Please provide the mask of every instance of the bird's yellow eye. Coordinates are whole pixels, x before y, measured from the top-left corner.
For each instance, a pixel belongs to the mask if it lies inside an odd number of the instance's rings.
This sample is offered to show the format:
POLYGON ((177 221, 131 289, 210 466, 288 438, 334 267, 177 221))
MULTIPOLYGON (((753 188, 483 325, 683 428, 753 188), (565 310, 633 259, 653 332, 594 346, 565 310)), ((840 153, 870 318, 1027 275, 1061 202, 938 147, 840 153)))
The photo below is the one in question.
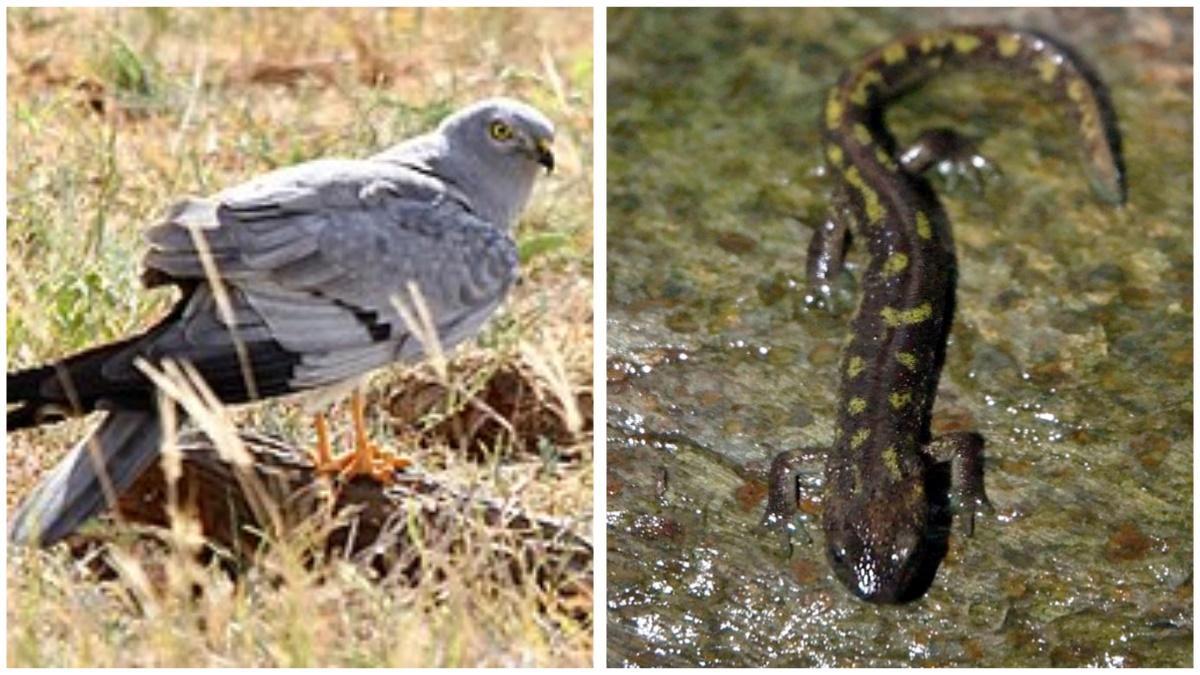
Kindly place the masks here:
POLYGON ((506 141, 510 139, 513 134, 512 130, 506 123, 499 121, 493 121, 489 128, 489 132, 492 138, 498 141, 506 141))

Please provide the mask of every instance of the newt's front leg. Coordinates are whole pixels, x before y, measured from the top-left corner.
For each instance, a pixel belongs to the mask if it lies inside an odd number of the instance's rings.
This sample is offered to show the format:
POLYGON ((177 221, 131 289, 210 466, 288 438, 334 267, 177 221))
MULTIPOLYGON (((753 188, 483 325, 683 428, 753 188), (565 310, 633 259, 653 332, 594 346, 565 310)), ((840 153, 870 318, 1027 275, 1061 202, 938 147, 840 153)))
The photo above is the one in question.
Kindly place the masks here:
POLYGON ((955 530, 966 536, 973 535, 975 515, 988 515, 995 512, 984 490, 984 439, 979 434, 972 432, 953 432, 938 437, 921 449, 936 462, 950 462, 950 509, 955 518, 955 530))
MULTIPOLYGON (((780 531, 785 549, 790 557, 792 535, 797 529, 796 517, 798 512, 799 478, 801 467, 813 458, 815 454, 828 455, 829 449, 804 448, 803 449, 781 452, 773 459, 768 475, 767 506, 760 524, 766 528, 780 531)), ((811 541, 807 532, 801 529, 805 539, 811 541)))

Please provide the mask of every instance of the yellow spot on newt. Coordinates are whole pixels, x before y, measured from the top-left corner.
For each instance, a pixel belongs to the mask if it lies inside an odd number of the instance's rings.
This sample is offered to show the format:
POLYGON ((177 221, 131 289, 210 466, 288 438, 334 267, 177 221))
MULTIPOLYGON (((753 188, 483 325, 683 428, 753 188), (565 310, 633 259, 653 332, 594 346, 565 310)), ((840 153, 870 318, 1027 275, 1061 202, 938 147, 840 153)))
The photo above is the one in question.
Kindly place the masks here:
POLYGON ((956 51, 962 54, 968 54, 977 49, 981 44, 980 38, 971 34, 966 33, 954 35, 952 39, 953 45, 956 51))
POLYGON ((930 303, 926 302, 913 308, 904 310, 899 310, 892 307, 884 307, 881 311, 881 316, 888 327, 897 327, 903 325, 910 325, 920 323, 929 319, 932 315, 932 307, 930 303))
POLYGON ((869 101, 868 90, 871 86, 882 82, 883 78, 881 73, 872 69, 868 69, 860 74, 855 84, 855 86, 849 98, 854 103, 860 106, 866 106, 869 101))
POLYGON ((932 231, 931 224, 926 214, 922 211, 918 210, 915 217, 916 223, 916 230, 919 237, 923 239, 930 239, 932 235, 932 231))
POLYGON ((1071 80, 1066 89, 1069 98, 1073 101, 1077 103, 1081 102, 1084 98, 1086 93, 1086 84, 1080 79, 1076 78, 1071 80))
POLYGON ((908 256, 900 252, 896 252, 889 256, 883 265, 883 270, 884 274, 889 275, 897 274, 905 269, 908 264, 908 256))
POLYGON ((894 478, 899 479, 903 477, 900 469, 898 454, 893 446, 889 446, 883 450, 881 457, 887 470, 891 473, 894 478))
POLYGON ((841 102, 836 95, 831 95, 828 99, 825 112, 826 116, 826 124, 828 129, 836 129, 841 123, 843 112, 843 107, 841 102))
POLYGON ((899 410, 908 404, 911 400, 911 392, 907 391, 901 391, 897 392, 893 392, 889 397, 889 402, 893 408, 899 410))
POLYGON ((917 362, 916 357, 912 352, 898 352, 896 356, 897 361, 903 365, 911 371, 915 371, 917 362))
MULTIPOLYGON (((923 509, 927 508, 928 504, 922 481, 911 481, 906 490, 903 491, 900 497, 904 506, 910 509, 917 508, 923 509)), ((902 480, 903 476, 898 473, 893 476, 898 480, 902 480)), ((896 468, 899 469, 899 464, 896 468)))
POLYGON ((862 445, 870 436, 870 430, 865 428, 857 430, 850 440, 850 445, 851 449, 856 449, 862 445))
POLYGON ((844 158, 843 152, 841 148, 835 145, 829 145, 827 148, 827 156, 830 163, 834 166, 841 166, 844 158))
POLYGON ((1066 90, 1069 98, 1077 104, 1080 117, 1080 125, 1086 138, 1091 139, 1099 137, 1101 133, 1097 110, 1093 101, 1089 100, 1089 89, 1087 83, 1077 77, 1071 79, 1067 85, 1066 90))
POLYGON ((1095 106, 1091 105, 1081 105, 1079 109, 1080 115, 1080 126, 1083 131, 1084 136, 1090 141, 1093 139, 1099 139, 1102 133, 1100 127, 1095 106))
POLYGON ((847 376, 851 378, 856 377, 863 369, 865 365, 864 360, 858 356, 853 356, 848 359, 847 366, 847 376))
POLYGON ((905 44, 902 42, 894 42, 885 48, 882 55, 885 63, 891 65, 904 61, 907 57, 905 44))
POLYGON ((844 174, 847 182, 859 191, 862 197, 869 225, 877 224, 883 217, 884 210, 877 193, 867 185, 856 167, 850 167, 844 174))
POLYGON ((895 162, 892 157, 885 152, 881 147, 877 147, 875 151, 875 156, 878 162, 889 170, 894 171, 897 167, 895 162))
POLYGON ((921 37, 918 47, 923 54, 928 54, 934 50, 943 48, 949 43, 950 39, 948 35, 942 32, 938 32, 921 37))
POLYGON ((1057 61, 1052 56, 1045 56, 1036 63, 1036 67, 1042 80, 1047 83, 1052 83, 1056 77, 1059 65, 1057 61))
POLYGON ((846 406, 851 415, 856 415, 864 411, 866 407, 866 401, 859 397, 852 397, 846 406))
POLYGON ((1019 52, 1020 46, 1020 38, 1015 34, 1007 34, 1000 36, 997 40, 997 50, 1000 55, 1005 58, 1011 58, 1019 52))
POLYGON ((870 146, 873 141, 872 135, 865 125, 859 123, 854 125, 853 132, 855 139, 861 144, 865 146, 870 146))

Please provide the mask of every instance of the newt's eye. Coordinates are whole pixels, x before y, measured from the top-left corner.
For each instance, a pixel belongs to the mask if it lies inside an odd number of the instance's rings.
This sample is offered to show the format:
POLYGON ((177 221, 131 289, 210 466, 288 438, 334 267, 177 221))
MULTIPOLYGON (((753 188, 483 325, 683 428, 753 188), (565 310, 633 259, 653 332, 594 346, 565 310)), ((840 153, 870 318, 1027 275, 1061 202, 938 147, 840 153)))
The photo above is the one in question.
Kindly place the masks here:
POLYGON ((511 127, 500 121, 493 121, 489 127, 489 133, 492 138, 501 142, 509 140, 513 134, 511 127))

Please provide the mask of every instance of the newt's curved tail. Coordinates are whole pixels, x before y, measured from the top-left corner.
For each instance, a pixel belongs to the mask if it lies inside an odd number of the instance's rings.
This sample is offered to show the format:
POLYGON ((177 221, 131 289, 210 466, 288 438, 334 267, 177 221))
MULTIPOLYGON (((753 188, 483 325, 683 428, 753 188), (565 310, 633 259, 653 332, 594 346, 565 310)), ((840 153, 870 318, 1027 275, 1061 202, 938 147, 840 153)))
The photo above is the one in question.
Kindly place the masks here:
POLYGON ((1039 33, 999 26, 950 27, 901 37, 869 53, 854 69, 848 72, 830 94, 821 118, 823 132, 830 146, 851 147, 861 137, 864 145, 881 144, 879 114, 888 102, 940 72, 963 68, 992 67, 1035 83, 1066 103, 1081 137, 1085 167, 1096 195, 1106 201, 1122 205, 1126 198, 1125 172, 1116 117, 1108 92, 1088 64, 1067 47, 1039 33))

